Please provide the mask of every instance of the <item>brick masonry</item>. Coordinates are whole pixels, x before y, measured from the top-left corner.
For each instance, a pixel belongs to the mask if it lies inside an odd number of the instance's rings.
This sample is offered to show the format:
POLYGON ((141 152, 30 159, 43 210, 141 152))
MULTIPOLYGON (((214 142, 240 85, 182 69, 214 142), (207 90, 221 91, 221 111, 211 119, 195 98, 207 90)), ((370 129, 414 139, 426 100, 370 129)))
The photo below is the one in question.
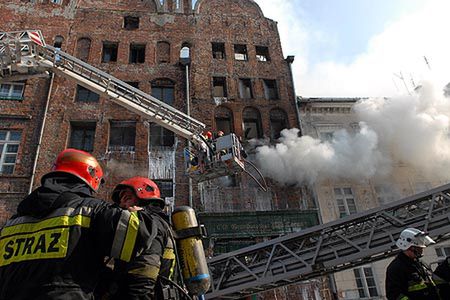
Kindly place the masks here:
MULTIPOLYGON (((174 107, 186 112, 185 98, 185 70, 179 63, 179 51, 184 44, 191 48, 190 91, 192 116, 206 124, 212 131, 216 131, 215 114, 218 105, 212 96, 213 76, 226 77, 227 98, 222 105, 232 111, 233 119, 233 129, 237 135, 243 136, 243 112, 246 107, 256 108, 260 112, 262 129, 265 137, 270 137, 270 109, 279 108, 286 113, 288 127, 298 127, 295 104, 295 97, 288 63, 283 56, 276 22, 265 17, 257 4, 250 0, 198 0, 194 8, 185 0, 176 5, 175 1, 166 1, 162 4, 157 0, 133 1, 107 0, 103 1, 83 0, 63 0, 62 4, 51 3, 47 0, 26 1, 12 0, 0 4, 0 16, 3 21, 1 31, 13 31, 27 29, 41 29, 48 44, 53 44, 57 36, 63 37, 62 50, 73 55, 79 54, 80 39, 87 38, 91 40, 90 49, 83 54, 88 55, 87 62, 123 80, 139 82, 139 89, 151 94, 151 82, 156 79, 169 79, 175 83, 174 107), (145 44, 145 62, 141 64, 129 64, 129 50, 131 44, 145 44), (117 62, 102 63, 102 52, 103 42, 113 42, 118 44, 117 62), (278 100, 267 100, 264 95, 263 79, 276 80, 279 96, 278 100), (239 95, 239 78, 250 78, 254 97, 250 99, 241 99, 239 95), (169 63, 158 63, 158 42, 170 43, 169 63), (248 52, 248 61, 235 61, 233 44, 246 44, 248 52), (212 57, 211 42, 225 43, 226 58, 219 60, 212 57), (125 15, 139 17, 139 29, 126 30, 123 25, 125 15), (269 50, 270 61, 265 62, 257 61, 255 46, 266 46, 269 50)), ((23 131, 15 171, 12 176, 0 175, 0 224, 13 214, 18 201, 28 192, 47 100, 48 106, 33 187, 38 186, 41 176, 49 171, 57 154, 68 146, 70 135, 70 121, 96 121, 95 139, 93 153, 105 167, 107 184, 99 196, 108 200, 114 185, 126 177, 136 175, 147 176, 149 163, 148 148, 149 133, 148 125, 142 117, 132 113, 101 96, 99 103, 83 103, 75 101, 76 83, 60 76, 55 76, 50 90, 51 77, 27 79, 23 101, 0 100, 0 130, 13 129, 23 131), (109 129, 111 120, 136 121, 136 147, 133 153, 108 153, 109 129)), ((273 210, 300 209, 315 209, 311 192, 304 188, 278 186, 275 182, 270 182, 270 191, 266 196, 269 202, 266 206, 273 210)), ((230 191, 233 210, 244 211, 254 209, 256 185, 244 175, 237 177, 237 183, 230 191)), ((175 205, 188 205, 188 180, 184 172, 184 164, 182 151, 186 144, 183 138, 178 138, 175 156, 175 205)), ((200 211, 206 211, 200 189, 194 187, 193 202, 195 208, 200 211)), ((288 299, 297 299, 290 295, 288 299)))

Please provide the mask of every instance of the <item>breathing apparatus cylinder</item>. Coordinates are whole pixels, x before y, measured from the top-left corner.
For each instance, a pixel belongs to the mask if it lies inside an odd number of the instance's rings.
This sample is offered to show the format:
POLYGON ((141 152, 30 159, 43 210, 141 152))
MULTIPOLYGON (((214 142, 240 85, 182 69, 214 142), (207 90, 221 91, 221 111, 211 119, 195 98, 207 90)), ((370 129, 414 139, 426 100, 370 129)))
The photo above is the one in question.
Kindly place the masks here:
POLYGON ((190 207, 186 206, 176 207, 172 214, 172 222, 175 232, 178 254, 183 277, 185 284, 190 294, 198 296, 204 294, 209 290, 210 284, 210 278, 203 246, 202 239, 203 232, 201 227, 198 224, 194 210, 190 207))

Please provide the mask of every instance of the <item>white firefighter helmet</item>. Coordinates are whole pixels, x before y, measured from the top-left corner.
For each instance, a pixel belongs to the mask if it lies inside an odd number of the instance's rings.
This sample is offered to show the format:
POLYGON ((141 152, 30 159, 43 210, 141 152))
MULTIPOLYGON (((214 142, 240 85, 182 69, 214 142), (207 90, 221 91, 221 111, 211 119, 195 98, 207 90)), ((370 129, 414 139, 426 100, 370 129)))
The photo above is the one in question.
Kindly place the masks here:
POLYGON ((406 250, 412 246, 414 246, 424 248, 431 244, 433 244, 436 242, 428 236, 427 233, 424 232, 415 228, 407 228, 402 231, 397 241, 396 242, 396 246, 402 250, 406 250))

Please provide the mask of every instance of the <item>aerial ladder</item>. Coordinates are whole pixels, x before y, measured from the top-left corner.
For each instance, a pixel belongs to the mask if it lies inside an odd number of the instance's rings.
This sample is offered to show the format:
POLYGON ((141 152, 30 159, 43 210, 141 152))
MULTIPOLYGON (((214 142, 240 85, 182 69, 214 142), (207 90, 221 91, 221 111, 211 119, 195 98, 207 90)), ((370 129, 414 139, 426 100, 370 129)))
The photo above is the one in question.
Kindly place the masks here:
MULTIPOLYGON (((450 184, 448 184, 371 210, 348 216, 339 220, 316 226, 235 251, 214 257, 208 260, 208 267, 213 279, 210 291, 206 294, 206 299, 239 299, 243 297, 381 260, 395 255, 398 250, 393 246, 401 231, 407 227, 414 227, 425 231, 438 242, 450 238, 450 184)), ((208 169, 202 172, 192 172, 187 175, 202 181, 245 171, 244 160, 241 155, 241 144, 235 135, 231 134, 218 139, 212 144, 202 136, 205 125, 161 101, 54 47, 45 44, 42 34, 38 29, 13 32, 0 32, 0 83, 17 80, 26 76, 41 76, 42 72, 51 71, 64 76, 95 92, 106 96, 116 103, 166 128, 187 139, 197 146, 206 143, 213 153, 214 159, 208 169)))
POLYGON ((309 228, 232 252, 216 256, 208 260, 208 264, 213 280, 207 299, 239 299, 250 295, 314 278, 384 259, 394 255, 398 252, 394 245, 401 231, 408 227, 414 227, 427 232, 435 241, 440 242, 450 237, 450 183, 443 186, 402 199, 396 202, 353 215, 331 222, 309 228))
POLYGON ((244 172, 253 178, 263 189, 267 189, 264 179, 254 165, 242 156, 242 146, 237 136, 233 133, 213 140, 207 140, 204 135, 205 125, 190 116, 146 93, 98 69, 83 61, 64 52, 59 49, 46 44, 41 31, 37 30, 26 30, 13 32, 0 32, 0 82, 19 80, 27 76, 42 76, 43 72, 51 71, 64 77, 73 80, 85 88, 107 97, 117 104, 169 130, 191 142, 193 147, 185 149, 185 157, 188 167, 186 173, 199 182, 244 172), (194 157, 204 157, 204 161, 198 161, 196 166, 190 164, 194 157), (260 179, 246 170, 246 165, 250 166, 257 171, 257 175, 260 179), (206 152, 202 156, 200 152, 206 152))

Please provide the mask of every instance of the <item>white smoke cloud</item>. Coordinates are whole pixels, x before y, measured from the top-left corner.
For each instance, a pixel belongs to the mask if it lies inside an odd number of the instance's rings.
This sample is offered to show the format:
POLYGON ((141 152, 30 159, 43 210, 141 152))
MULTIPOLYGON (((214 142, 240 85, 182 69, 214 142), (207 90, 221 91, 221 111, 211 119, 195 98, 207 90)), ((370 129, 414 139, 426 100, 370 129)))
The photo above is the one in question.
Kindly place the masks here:
POLYGON ((344 130, 337 131, 331 141, 323 141, 307 136, 298 137, 298 129, 283 130, 280 142, 274 146, 262 146, 257 149, 257 161, 262 171, 265 175, 282 183, 290 184, 295 183, 311 183, 323 179, 349 179, 356 180, 363 179, 378 178, 389 175, 393 162, 403 162, 411 166, 424 175, 434 178, 449 178, 450 156, 450 143, 448 130, 450 117, 450 99, 443 96, 442 90, 436 91, 432 85, 424 82, 415 95, 396 97, 387 99, 383 98, 364 99, 355 104, 354 109, 361 128, 355 134, 344 130))

